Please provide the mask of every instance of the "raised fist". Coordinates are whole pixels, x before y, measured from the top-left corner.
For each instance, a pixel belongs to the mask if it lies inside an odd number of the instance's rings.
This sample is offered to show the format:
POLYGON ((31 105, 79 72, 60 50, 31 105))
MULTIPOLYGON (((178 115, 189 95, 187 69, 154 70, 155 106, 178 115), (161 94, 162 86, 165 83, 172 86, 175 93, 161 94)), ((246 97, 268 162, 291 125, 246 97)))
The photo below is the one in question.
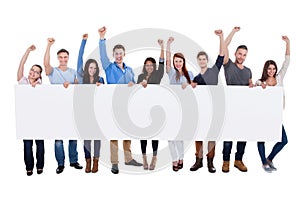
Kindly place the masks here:
POLYGON ((106 32, 106 28, 104 25, 102 28, 98 29, 98 33, 99 33, 101 39, 104 39, 106 32))
POLYGON ((87 40, 88 38, 88 34, 86 32, 85 34, 83 34, 82 38, 84 39, 82 40, 87 40))
POLYGON ((52 45, 55 41, 55 39, 53 38, 48 38, 47 40, 49 45, 52 45))

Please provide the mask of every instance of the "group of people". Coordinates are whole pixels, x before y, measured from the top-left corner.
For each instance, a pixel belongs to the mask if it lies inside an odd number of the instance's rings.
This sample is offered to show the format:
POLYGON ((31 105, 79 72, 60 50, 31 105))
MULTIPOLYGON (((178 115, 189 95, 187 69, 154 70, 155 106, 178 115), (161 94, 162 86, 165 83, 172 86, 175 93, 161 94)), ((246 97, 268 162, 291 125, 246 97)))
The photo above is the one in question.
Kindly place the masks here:
MULTIPOLYGON (((283 86, 283 79, 289 65, 290 57, 290 42, 288 36, 282 36, 282 39, 286 44, 285 60, 279 72, 276 62, 272 60, 265 61, 261 78, 253 84, 251 70, 243 64, 247 56, 248 51, 247 46, 243 45, 238 46, 235 52, 235 59, 233 62, 229 57, 228 47, 235 33, 239 31, 241 27, 234 27, 228 36, 224 39, 222 30, 216 30, 215 33, 219 38, 220 43, 218 56, 214 65, 210 67, 208 65, 208 54, 201 50, 197 55, 197 61, 200 68, 200 73, 194 77, 193 73, 187 69, 186 62, 184 54, 178 52, 171 56, 171 45, 174 41, 173 37, 168 38, 166 46, 166 72, 169 78, 171 84, 181 85, 184 90, 189 84, 193 89, 199 85, 218 85, 218 78, 221 67, 224 66, 225 77, 227 85, 236 85, 252 87, 257 86, 264 88, 268 86, 283 86)), ((106 75, 106 84, 127 84, 131 86, 135 84, 140 84, 146 88, 148 84, 159 84, 164 75, 165 60, 164 55, 164 41, 159 38, 158 42, 161 50, 158 65, 156 61, 152 56, 145 59, 143 69, 136 82, 133 69, 125 64, 123 60, 125 55, 125 47, 120 44, 115 45, 113 49, 113 63, 108 59, 106 48, 106 27, 102 27, 98 31, 100 37, 99 45, 101 65, 104 70, 106 75)), ((46 75, 48 76, 51 84, 62 84, 65 88, 72 84, 95 84, 98 86, 105 83, 104 79, 100 75, 100 70, 96 59, 88 59, 83 67, 83 56, 86 43, 88 38, 88 34, 83 34, 80 47, 77 64, 77 71, 68 67, 69 53, 66 49, 60 49, 57 53, 57 58, 59 62, 59 67, 54 67, 50 63, 50 48, 55 43, 55 38, 48 38, 47 48, 44 57, 44 67, 46 75)), ((142 166, 146 170, 155 170, 159 140, 152 140, 153 155, 150 164, 148 164, 146 149, 147 147, 147 140, 140 141, 143 158, 142 164, 132 157, 131 148, 131 140, 123 140, 124 159, 126 165, 137 166, 142 166)), ((29 84, 34 87, 38 84, 42 84, 42 76, 43 68, 36 64, 32 66, 27 77, 24 76, 24 65, 31 51, 37 48, 32 44, 26 51, 21 60, 17 74, 17 80, 19 84, 29 84)), ((271 172, 277 169, 272 162, 275 157, 287 143, 287 137, 283 124, 282 127, 282 137, 281 141, 275 144, 270 154, 266 158, 265 151, 265 144, 262 140, 257 142, 258 150, 261 160, 263 169, 267 172, 271 172)), ((101 140, 84 140, 84 151, 86 162, 85 173, 96 173, 98 170, 98 164, 100 156, 101 140), (92 141, 94 149, 92 153, 92 141)), ((184 142, 181 140, 169 140, 168 145, 172 160, 172 168, 175 172, 183 168, 184 150, 184 142)), ((32 175, 34 166, 33 147, 33 140, 24 139, 24 159, 26 168, 26 172, 28 176, 32 175)), ((58 166, 55 172, 58 174, 63 173, 65 166, 65 155, 64 151, 63 140, 55 140, 55 155, 58 166)), ((237 141, 234 166, 242 172, 246 172, 247 168, 243 162, 243 156, 246 145, 246 141, 237 141)), ((42 174, 44 165, 44 140, 35 140, 36 146, 36 161, 37 174, 42 174)), ((118 159, 118 140, 110 140, 111 172, 115 174, 119 174, 118 159)), ((68 148, 70 166, 79 169, 84 168, 78 163, 77 140, 69 140, 68 148)), ((195 171, 203 167, 203 141, 195 141, 195 163, 190 167, 190 171, 195 171)), ((223 159, 222 172, 227 173, 230 169, 230 157, 233 141, 223 141, 223 159)), ((207 150, 207 166, 210 173, 216 172, 213 162, 215 154, 216 141, 208 141, 207 150)))

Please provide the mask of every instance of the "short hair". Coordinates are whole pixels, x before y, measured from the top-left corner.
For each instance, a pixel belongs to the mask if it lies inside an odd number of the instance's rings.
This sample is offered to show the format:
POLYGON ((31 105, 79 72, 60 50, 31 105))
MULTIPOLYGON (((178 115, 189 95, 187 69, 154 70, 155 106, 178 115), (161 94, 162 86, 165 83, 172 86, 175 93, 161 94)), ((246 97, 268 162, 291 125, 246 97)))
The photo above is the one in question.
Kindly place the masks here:
POLYGON ((65 49, 60 49, 57 53, 58 56, 60 53, 67 53, 68 56, 69 54, 69 52, 65 49))
POLYGON ((238 49, 243 49, 248 51, 248 49, 246 45, 241 45, 237 47, 236 51, 240 50, 238 49))
POLYGON ((123 49, 124 53, 125 51, 125 47, 123 45, 119 44, 118 44, 114 46, 113 51, 113 52, 117 49, 123 49))
POLYGON ((199 56, 204 55, 208 61, 208 54, 204 51, 200 51, 197 55, 197 60, 199 56))

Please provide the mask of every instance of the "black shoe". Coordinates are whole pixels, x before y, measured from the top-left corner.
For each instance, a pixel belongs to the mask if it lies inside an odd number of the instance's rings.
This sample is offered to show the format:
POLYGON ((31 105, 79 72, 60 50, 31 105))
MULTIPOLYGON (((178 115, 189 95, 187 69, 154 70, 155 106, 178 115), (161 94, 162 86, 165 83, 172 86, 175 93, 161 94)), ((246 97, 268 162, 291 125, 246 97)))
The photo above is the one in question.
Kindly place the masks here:
POLYGON ((142 163, 138 163, 136 160, 132 159, 130 162, 125 162, 125 165, 140 166, 144 165, 142 163))
POLYGON ((178 162, 178 169, 182 169, 183 167, 183 162, 181 163, 178 162))
POLYGON ((215 173, 216 171, 216 170, 213 164, 213 158, 207 158, 207 163, 208 171, 211 173, 215 173))
POLYGON ((43 169, 37 169, 37 174, 42 174, 43 173, 43 169))
POLYGON ((56 168, 56 173, 59 174, 63 172, 64 168, 64 166, 58 166, 57 170, 56 168))
POLYGON ((118 174, 119 172, 118 164, 113 164, 111 170, 112 173, 114 174, 118 174))
POLYGON ((83 165, 82 167, 78 162, 74 163, 71 163, 70 166, 75 168, 76 169, 83 169, 83 165))
POLYGON ((190 171, 197 171, 198 169, 203 167, 203 158, 200 158, 196 157, 196 160, 194 164, 190 169, 190 171))
POLYGON ((32 170, 28 170, 27 172, 27 176, 31 176, 33 173, 33 171, 32 170))

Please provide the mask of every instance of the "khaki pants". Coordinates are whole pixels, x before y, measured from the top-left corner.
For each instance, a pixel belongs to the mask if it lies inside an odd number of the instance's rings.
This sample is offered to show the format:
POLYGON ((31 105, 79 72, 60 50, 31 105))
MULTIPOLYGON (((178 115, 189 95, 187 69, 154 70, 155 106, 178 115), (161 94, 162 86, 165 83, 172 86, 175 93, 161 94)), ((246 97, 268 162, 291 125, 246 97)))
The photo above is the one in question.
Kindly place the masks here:
MULTIPOLYGON (((111 162, 113 164, 117 164, 119 163, 118 158, 118 140, 111 140, 110 143, 111 162)), ((123 144, 124 156, 125 162, 128 162, 132 160, 131 147, 131 140, 123 140, 123 144)))
MULTIPOLYGON (((196 152, 195 155, 196 157, 203 158, 203 141, 195 141, 196 152)), ((215 154, 215 145, 216 145, 215 141, 209 141, 208 144, 208 152, 206 156, 209 158, 214 158, 215 154)))

